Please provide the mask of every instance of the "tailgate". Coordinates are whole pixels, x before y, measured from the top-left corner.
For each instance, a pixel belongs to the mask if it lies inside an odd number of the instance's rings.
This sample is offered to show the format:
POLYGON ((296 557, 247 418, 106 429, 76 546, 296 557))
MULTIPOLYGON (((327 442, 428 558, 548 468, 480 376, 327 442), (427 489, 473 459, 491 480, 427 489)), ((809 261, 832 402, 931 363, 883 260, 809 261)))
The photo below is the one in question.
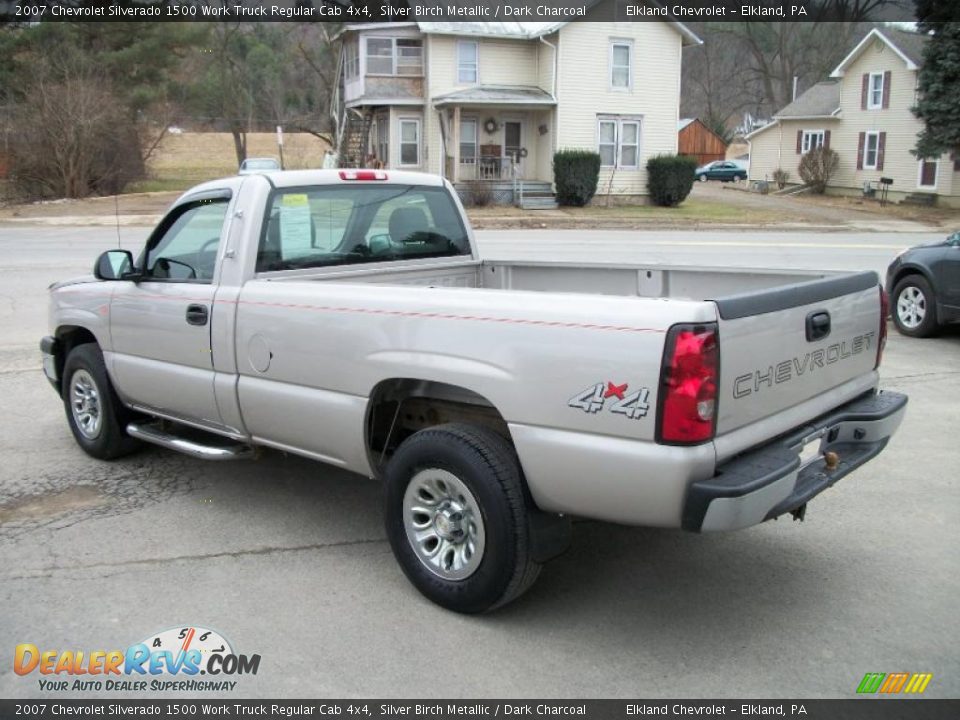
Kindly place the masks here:
POLYGON ((720 380, 717 429, 719 435, 773 415, 873 371, 876 365, 880 326, 880 290, 877 276, 873 271, 840 276, 717 299, 720 352, 720 380))

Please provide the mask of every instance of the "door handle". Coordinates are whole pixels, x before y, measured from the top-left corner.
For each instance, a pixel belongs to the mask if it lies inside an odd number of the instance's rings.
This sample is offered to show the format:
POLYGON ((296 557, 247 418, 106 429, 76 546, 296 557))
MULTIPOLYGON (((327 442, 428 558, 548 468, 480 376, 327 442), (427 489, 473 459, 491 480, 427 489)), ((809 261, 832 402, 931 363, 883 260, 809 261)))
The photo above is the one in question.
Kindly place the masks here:
POLYGON ((191 304, 187 306, 186 315, 186 320, 188 324, 198 326, 203 326, 207 324, 209 316, 208 309, 205 305, 197 304, 191 304))
POLYGON ((831 319, 828 311, 816 311, 809 314, 806 319, 806 339, 811 342, 825 338, 830 334, 831 326, 831 319))

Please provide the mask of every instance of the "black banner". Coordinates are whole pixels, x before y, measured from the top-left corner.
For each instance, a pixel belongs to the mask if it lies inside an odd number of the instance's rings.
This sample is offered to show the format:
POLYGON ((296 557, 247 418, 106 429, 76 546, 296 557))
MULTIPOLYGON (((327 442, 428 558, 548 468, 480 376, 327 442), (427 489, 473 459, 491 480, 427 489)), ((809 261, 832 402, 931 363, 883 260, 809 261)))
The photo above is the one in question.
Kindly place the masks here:
POLYGON ((186 720, 231 717, 281 718, 403 718, 445 720, 463 720, 467 718, 509 718, 538 717, 561 718, 709 718, 724 717, 760 719, 770 717, 789 717, 813 720, 945 720, 960 717, 960 700, 940 700, 867 698, 846 700, 519 700, 209 700, 185 699, 155 700, 0 700, 0 719, 57 717, 86 718, 142 717, 186 720))
MULTIPOLYGON (((637 22, 662 20, 724 22, 844 21, 866 19, 855 14, 864 10, 859 4, 843 0, 593 0, 114 0, 0 0, 0 20, 11 22, 89 22, 146 20, 153 21, 320 22, 356 23, 396 21, 515 22, 615 21, 637 22)), ((880 14, 872 13, 869 20, 912 20, 902 7, 884 7, 880 14)))

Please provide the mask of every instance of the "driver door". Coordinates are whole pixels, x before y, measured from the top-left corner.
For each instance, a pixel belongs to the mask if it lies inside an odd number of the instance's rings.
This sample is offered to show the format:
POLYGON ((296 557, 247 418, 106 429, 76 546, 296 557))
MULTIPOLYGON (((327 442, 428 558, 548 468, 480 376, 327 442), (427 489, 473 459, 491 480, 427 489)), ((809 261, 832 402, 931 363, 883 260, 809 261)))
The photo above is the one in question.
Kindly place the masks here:
POLYGON ((166 416, 213 428, 222 426, 214 394, 214 371, 211 343, 211 324, 216 287, 214 283, 220 239, 224 236, 230 201, 230 191, 215 191, 196 195, 175 207, 152 234, 138 263, 144 272, 139 282, 116 282, 110 308, 111 356, 108 361, 116 388, 128 402, 166 416))

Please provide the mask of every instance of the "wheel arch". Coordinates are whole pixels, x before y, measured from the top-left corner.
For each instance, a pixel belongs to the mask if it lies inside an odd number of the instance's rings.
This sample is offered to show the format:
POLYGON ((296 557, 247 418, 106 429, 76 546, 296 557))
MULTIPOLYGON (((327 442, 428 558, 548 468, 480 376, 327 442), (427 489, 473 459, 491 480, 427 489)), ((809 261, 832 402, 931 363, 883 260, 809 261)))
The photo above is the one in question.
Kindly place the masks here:
POLYGON ((400 442, 417 430, 453 422, 462 422, 486 427, 500 434, 512 445, 513 441, 506 419, 493 402, 475 390, 459 385, 413 377, 394 377, 379 381, 369 393, 364 423, 364 442, 371 468, 378 476, 385 461, 400 442))
POLYGON ((60 380, 58 390, 62 390, 63 378, 63 372, 66 360, 72 350, 80 345, 92 343, 99 345, 99 341, 92 331, 85 327, 76 325, 60 325, 53 334, 57 341, 55 348, 54 359, 57 375, 60 380))
POLYGON ((936 289, 932 273, 930 269, 924 266, 916 264, 908 264, 899 268, 891 280, 889 291, 891 298, 891 304, 895 303, 894 291, 898 283, 910 275, 920 275, 929 284, 936 295, 936 289))

